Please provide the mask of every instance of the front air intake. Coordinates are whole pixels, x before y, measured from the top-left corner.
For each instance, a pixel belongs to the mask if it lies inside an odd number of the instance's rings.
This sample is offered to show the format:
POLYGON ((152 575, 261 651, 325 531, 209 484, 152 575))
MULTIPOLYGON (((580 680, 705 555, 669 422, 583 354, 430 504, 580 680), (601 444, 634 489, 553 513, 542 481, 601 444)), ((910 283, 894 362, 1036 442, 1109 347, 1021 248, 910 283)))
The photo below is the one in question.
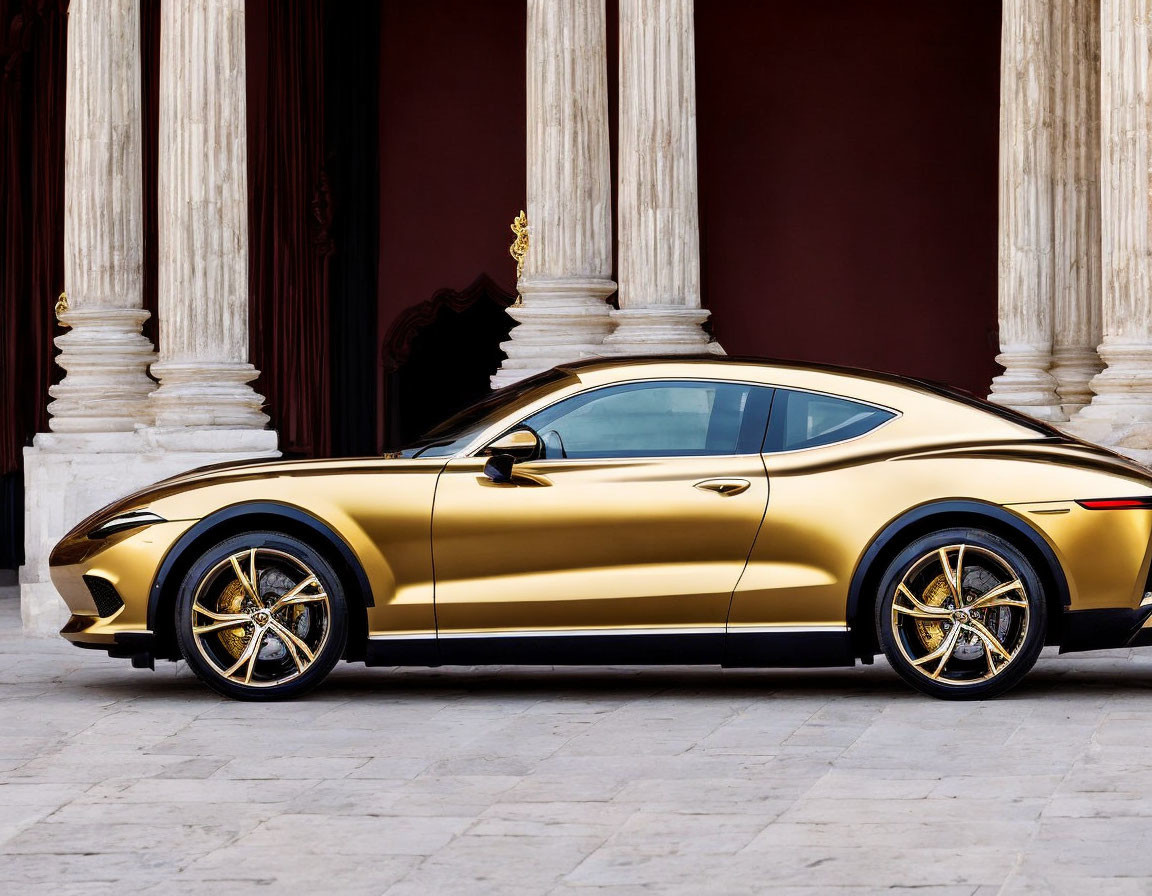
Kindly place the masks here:
POLYGON ((124 606, 124 602, 111 582, 101 577, 84 574, 83 579, 89 590, 96 606, 98 615, 103 618, 111 616, 124 606))

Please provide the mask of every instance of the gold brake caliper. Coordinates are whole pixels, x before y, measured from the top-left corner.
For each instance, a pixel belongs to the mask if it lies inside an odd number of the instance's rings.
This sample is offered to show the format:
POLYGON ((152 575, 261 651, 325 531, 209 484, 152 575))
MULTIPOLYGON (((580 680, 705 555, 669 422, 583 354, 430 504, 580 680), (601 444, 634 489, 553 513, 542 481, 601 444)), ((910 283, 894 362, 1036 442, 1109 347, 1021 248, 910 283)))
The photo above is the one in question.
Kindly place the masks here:
MULTIPOLYGON (((238 614, 247 612, 244 607, 245 591, 240 582, 234 580, 225 587, 221 593, 218 601, 217 612, 229 614, 238 614)), ((244 624, 234 627, 221 630, 218 634, 221 642, 227 651, 235 658, 239 658, 248 642, 249 635, 244 624)))
MULTIPOLYGON (((945 635, 944 623, 930 620, 917 619, 915 623, 918 635, 929 652, 938 648, 943 642, 945 635)), ((942 607, 951 596, 951 592, 946 577, 942 574, 931 581, 920 596, 920 600, 925 604, 935 607, 942 607)))

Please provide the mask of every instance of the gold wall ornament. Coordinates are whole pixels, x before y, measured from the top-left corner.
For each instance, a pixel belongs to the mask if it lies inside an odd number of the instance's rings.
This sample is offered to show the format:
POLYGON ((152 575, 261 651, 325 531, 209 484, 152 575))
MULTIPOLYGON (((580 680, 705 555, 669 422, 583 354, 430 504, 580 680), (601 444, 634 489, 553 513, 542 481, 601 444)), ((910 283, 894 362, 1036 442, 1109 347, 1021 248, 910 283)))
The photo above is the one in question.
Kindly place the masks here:
POLYGON ((66 291, 62 291, 59 295, 55 304, 54 309, 55 315, 58 322, 65 327, 70 326, 61 320, 61 315, 69 311, 69 304, 66 291))
MULTIPOLYGON (((525 211, 522 209, 519 214, 513 221, 510 228, 514 235, 514 239, 509 248, 509 252, 516 262, 516 278, 518 284, 523 272, 524 259, 528 251, 530 243, 528 224, 525 211)), ((517 293, 516 304, 521 304, 523 298, 517 293)))

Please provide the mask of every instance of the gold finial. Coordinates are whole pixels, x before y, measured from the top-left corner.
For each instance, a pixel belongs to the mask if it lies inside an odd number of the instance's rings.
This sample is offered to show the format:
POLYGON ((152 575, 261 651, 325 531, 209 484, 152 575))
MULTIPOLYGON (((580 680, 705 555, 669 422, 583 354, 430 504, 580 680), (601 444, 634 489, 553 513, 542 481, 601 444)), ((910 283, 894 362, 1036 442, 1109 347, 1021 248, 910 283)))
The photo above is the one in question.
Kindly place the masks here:
POLYGON ((521 210, 519 214, 509 226, 515 237, 509 249, 510 255, 516 260, 516 272, 518 282, 523 274, 524 259, 529 249, 529 229, 525 211, 521 210))
POLYGON ((66 327, 69 325, 60 319, 62 314, 69 311, 69 305, 66 291, 62 291, 59 295, 54 308, 56 318, 61 325, 66 327))

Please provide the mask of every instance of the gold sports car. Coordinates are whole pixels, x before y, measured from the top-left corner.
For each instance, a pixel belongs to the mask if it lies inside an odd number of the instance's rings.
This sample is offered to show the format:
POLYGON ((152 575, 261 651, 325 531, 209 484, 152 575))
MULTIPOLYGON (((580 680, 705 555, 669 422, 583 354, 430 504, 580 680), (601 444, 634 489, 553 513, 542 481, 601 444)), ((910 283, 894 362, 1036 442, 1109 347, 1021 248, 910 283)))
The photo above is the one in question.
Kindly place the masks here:
POLYGON ((75 527, 52 552, 52 578, 73 613, 61 634, 74 643, 153 668, 155 659, 184 659, 201 679, 223 694, 244 699, 285 699, 318 684, 341 658, 371 665, 700 663, 734 667, 849 666, 882 652, 907 683, 934 697, 977 698, 997 695, 1021 680, 1047 643, 1067 651, 1151 644, 1152 471, 1024 416, 925 382, 842 368, 728 358, 679 358, 593 360, 556 368, 493 394, 432 430, 421 442, 387 458, 266 462, 205 468, 165 481, 113 504, 75 527))

